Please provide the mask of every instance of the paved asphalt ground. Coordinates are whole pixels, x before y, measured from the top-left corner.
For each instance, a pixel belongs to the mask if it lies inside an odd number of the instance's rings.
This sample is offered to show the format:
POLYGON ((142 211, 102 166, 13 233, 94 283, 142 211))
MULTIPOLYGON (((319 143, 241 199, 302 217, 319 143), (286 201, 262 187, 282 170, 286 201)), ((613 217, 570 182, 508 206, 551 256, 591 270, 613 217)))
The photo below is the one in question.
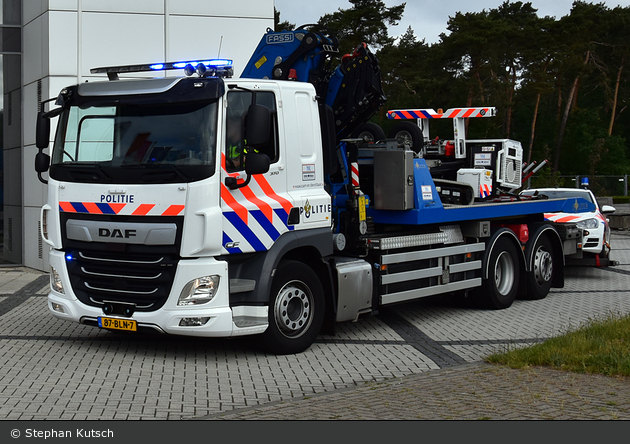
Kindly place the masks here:
POLYGON ((322 336, 307 352, 291 356, 270 356, 257 349, 251 339, 200 339, 147 334, 132 335, 110 332, 55 319, 47 310, 48 275, 23 267, 0 267, 0 418, 6 420, 328 420, 561 419, 630 419, 630 382, 626 379, 569 373, 543 368, 514 370, 484 363, 483 358, 492 352, 531 345, 592 319, 630 313, 630 231, 613 231, 613 258, 621 263, 609 268, 567 267, 566 285, 540 301, 516 301, 510 309, 496 311, 482 310, 438 299, 399 305, 353 323, 340 323, 336 336, 322 336))

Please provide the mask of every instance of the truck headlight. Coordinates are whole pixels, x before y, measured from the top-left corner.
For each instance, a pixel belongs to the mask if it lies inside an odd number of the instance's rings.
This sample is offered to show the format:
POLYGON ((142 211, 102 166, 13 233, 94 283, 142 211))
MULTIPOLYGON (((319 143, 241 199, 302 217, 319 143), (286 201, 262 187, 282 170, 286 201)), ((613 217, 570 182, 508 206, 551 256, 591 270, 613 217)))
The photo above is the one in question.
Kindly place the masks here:
POLYGON ((65 292, 63 284, 61 278, 59 274, 54 267, 51 267, 50 280, 50 285, 52 290, 62 294, 65 294, 65 292))
POLYGON ((220 276, 216 275, 206 276, 195 279, 185 285, 179 297, 177 306, 198 305, 210 302, 216 294, 219 284, 220 276))
POLYGON ((599 227, 599 225, 600 221, 598 219, 594 218, 584 220, 580 221, 576 224, 579 229, 595 229, 599 227))

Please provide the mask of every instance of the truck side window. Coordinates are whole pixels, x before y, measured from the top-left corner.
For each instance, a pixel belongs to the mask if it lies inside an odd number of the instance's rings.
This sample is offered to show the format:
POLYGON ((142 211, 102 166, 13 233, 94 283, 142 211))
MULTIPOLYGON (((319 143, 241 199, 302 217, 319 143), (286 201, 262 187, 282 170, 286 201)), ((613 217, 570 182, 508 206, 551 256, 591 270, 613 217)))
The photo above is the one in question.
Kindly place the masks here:
POLYGON ((265 106, 272 111, 271 132, 270 143, 265 147, 256 149, 256 151, 268 155, 272 164, 278 160, 278 133, 277 112, 274 92, 229 91, 227 98, 228 104, 227 108, 226 131, 226 168, 230 171, 236 171, 244 169, 244 159, 248 149, 246 140, 244 140, 244 130, 243 125, 245 114, 249 106, 254 103, 265 106))

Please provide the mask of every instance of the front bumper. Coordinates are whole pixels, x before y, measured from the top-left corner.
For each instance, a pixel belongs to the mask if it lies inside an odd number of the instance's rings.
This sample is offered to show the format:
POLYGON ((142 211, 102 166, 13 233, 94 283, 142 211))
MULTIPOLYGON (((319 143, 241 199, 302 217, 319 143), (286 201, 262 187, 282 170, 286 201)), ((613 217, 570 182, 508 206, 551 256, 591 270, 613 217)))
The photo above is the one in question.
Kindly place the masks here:
POLYGON ((240 327, 235 324, 234 310, 229 306, 229 284, 227 263, 210 258, 183 260, 179 262, 169 296, 163 307, 154 311, 136 311, 128 318, 117 315, 105 315, 102 308, 89 306, 81 302, 72 291, 63 251, 53 250, 50 254, 50 265, 56 270, 63 285, 64 293, 51 290, 48 296, 48 306, 52 314, 58 318, 90 325, 96 325, 98 317, 103 316, 136 321, 139 328, 148 328, 169 334, 208 337, 225 337, 261 333, 267 328, 266 307, 251 308, 251 312, 243 312, 243 308, 238 308, 239 316, 245 315, 258 321, 240 327), (221 277, 217 293, 211 301, 204 304, 189 306, 178 306, 177 302, 181 291, 189 281, 205 275, 217 275, 221 277), (187 326, 185 320, 191 318, 208 318, 202 326, 187 326))
POLYGON ((582 251, 586 253, 598 254, 602 253, 604 248, 605 228, 601 227, 596 229, 589 229, 585 230, 582 239, 582 251))

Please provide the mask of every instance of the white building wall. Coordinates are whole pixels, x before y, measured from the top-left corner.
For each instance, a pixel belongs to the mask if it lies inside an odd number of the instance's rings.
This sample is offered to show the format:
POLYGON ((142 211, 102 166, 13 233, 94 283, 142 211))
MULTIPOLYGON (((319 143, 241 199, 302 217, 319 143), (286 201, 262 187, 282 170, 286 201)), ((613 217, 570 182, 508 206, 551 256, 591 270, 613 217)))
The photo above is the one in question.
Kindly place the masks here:
MULTIPOLYGON (((22 155, 12 156, 9 164, 5 164, 5 174, 21 175, 22 213, 13 215, 22 225, 22 261, 25 266, 48 271, 47 246, 43 246, 39 233, 40 209, 47 197, 45 185, 40 183, 34 170, 35 144, 35 120, 38 109, 38 101, 55 97, 64 86, 87 81, 105 80, 104 76, 90 75, 90 69, 94 67, 220 57, 233 58, 236 75, 241 72, 261 38, 274 23, 274 0, 238 0, 229 2, 216 0, 25 0, 23 4, 22 113, 22 155)), ((54 135, 55 122, 53 121, 51 139, 54 135)))
POLYGON ((2 153, 4 162, 3 172, 4 178, 3 188, 4 196, 2 209, 4 226, 3 235, 3 259, 12 262, 21 262, 23 245, 22 234, 22 178, 21 155, 22 151, 21 144, 21 109, 20 105, 22 101, 20 67, 20 55, 3 55, 4 92, 3 145, 2 153))

